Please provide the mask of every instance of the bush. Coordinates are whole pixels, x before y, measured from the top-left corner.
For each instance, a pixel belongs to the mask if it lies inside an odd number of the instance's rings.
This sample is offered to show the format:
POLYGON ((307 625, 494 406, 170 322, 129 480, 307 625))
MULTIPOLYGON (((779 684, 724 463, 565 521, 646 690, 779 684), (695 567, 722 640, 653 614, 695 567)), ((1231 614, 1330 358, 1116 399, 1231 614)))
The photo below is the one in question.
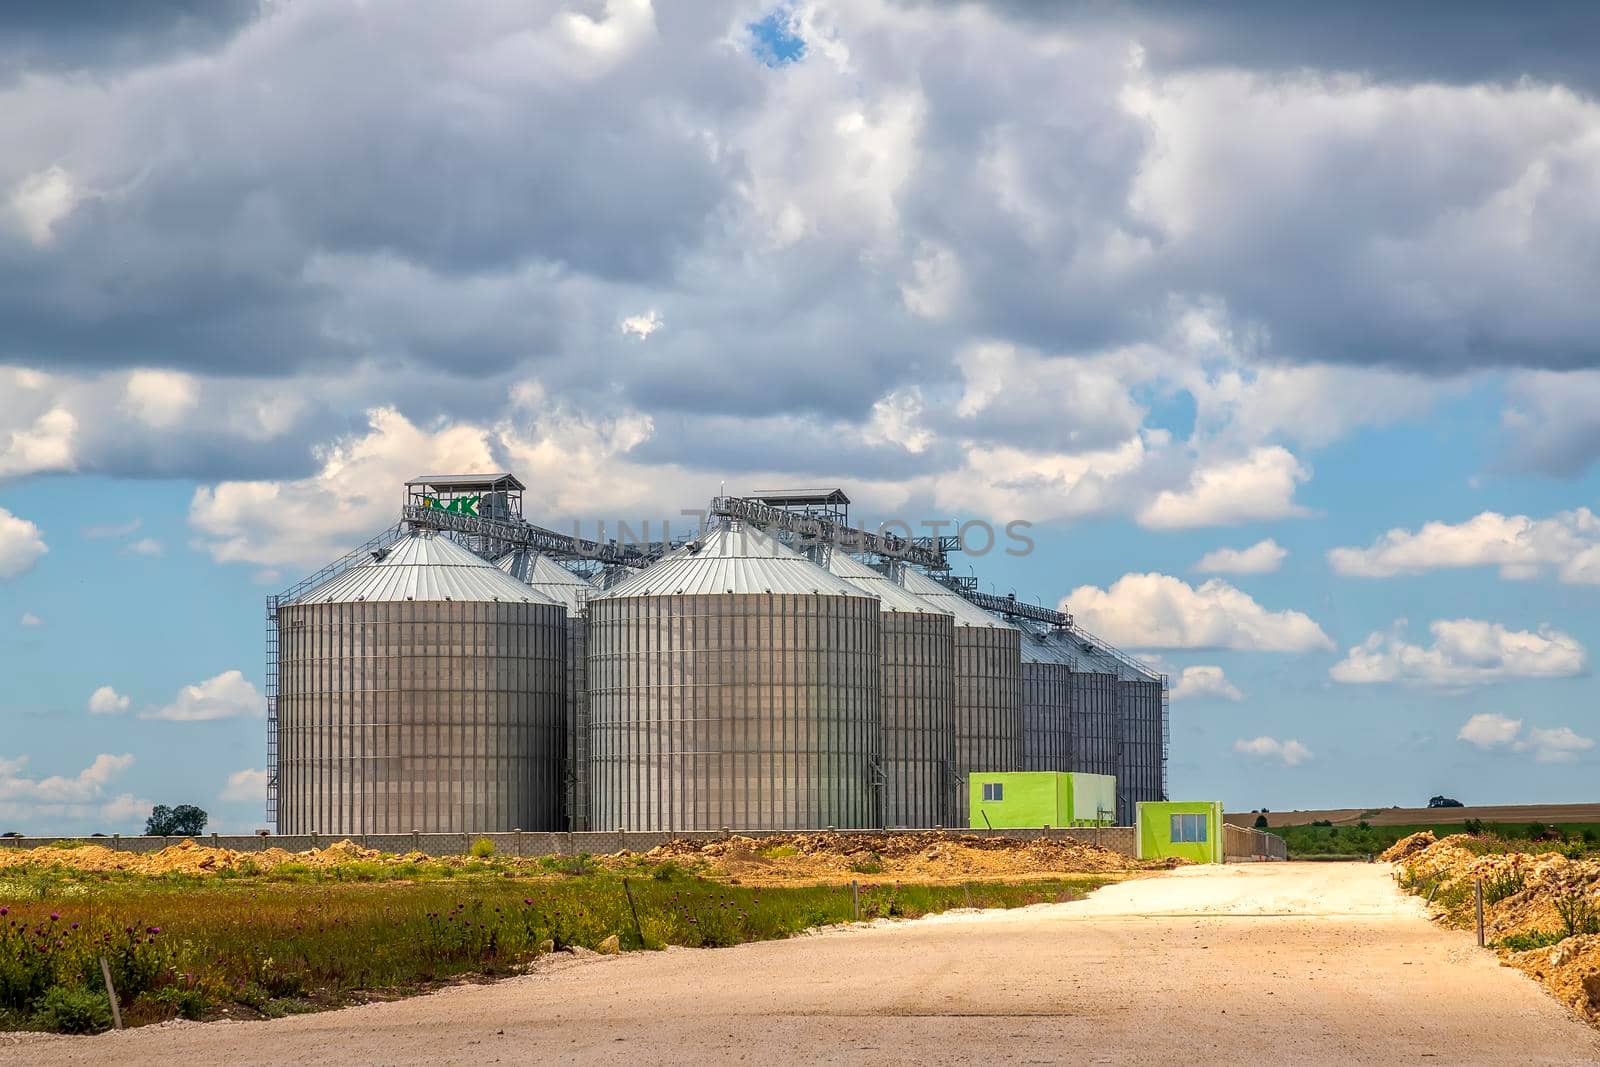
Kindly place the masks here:
POLYGON ((1600 933, 1600 911, 1589 898, 1586 888, 1569 888, 1556 895, 1553 903, 1566 928, 1567 936, 1600 933))
POLYGON ((471 846, 469 851, 471 856, 476 859, 487 859, 493 856, 496 850, 493 842, 486 837, 479 837, 471 846))
POLYGON ((1484 900, 1486 904, 1494 904, 1521 891, 1525 886, 1525 875, 1520 869, 1507 868, 1484 879, 1483 884, 1484 900))
POLYGON ((1497 942, 1499 946, 1515 951, 1527 951, 1550 946, 1562 941, 1566 935, 1559 932, 1535 930, 1524 933, 1508 935, 1497 942))
POLYGON ((1259 814, 1254 822, 1254 828, 1259 829, 1269 829, 1269 823, 1265 814, 1259 814))
POLYGON ((41 999, 35 1014, 35 1022, 41 1029, 65 1034, 90 1034, 108 1029, 112 1023, 109 1002, 105 993, 82 988, 74 988, 58 985, 50 988, 41 999))

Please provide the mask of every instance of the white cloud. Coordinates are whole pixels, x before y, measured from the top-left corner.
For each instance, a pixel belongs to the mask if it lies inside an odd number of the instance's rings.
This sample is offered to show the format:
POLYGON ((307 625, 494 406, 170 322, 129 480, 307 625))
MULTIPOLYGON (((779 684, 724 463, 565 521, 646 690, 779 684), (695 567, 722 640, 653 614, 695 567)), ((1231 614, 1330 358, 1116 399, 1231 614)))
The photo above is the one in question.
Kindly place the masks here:
POLYGON ((130 703, 129 697, 118 693, 110 686, 101 686, 92 693, 87 703, 87 709, 91 714, 102 715, 117 714, 127 710, 130 703))
POLYGON ((181 688, 173 703, 160 708, 142 712, 140 718, 178 721, 207 721, 241 717, 259 717, 265 714, 265 697, 237 670, 228 670, 211 679, 181 688))
POLYGON ((142 518, 136 517, 125 522, 119 523, 87 526, 83 528, 82 532, 85 537, 93 539, 118 538, 134 533, 142 527, 142 518))
POLYGON ((1581 753, 1595 747, 1595 740, 1579 735, 1567 725, 1550 728, 1531 727, 1523 731, 1523 721, 1495 713, 1474 714, 1459 730, 1458 739, 1485 750, 1502 750, 1521 753, 1530 753, 1538 763, 1564 763, 1576 761, 1581 753))
POLYGON ((1250 575, 1277 572, 1289 552, 1270 538, 1243 549, 1221 548, 1208 553, 1196 563, 1194 569, 1203 573, 1217 573, 1250 575))
POLYGON ((199 395, 196 379, 185 373, 162 370, 137 370, 130 374, 125 387, 123 407, 141 422, 150 427, 160 429, 172 427, 198 405, 199 395))
POLYGON ((268 776, 266 770, 256 769, 244 769, 229 775, 225 786, 219 795, 219 799, 225 802, 246 803, 259 803, 265 801, 268 776))
POLYGON ((160 541, 146 537, 130 543, 123 548, 122 553, 147 557, 160 557, 163 553, 163 547, 160 541))
MULTIPOLYGON (((115 755, 102 753, 77 775, 36 778, 25 774, 29 757, 0 758, 0 820, 6 821, 6 830, 59 832, 63 823, 103 820, 113 823, 125 822, 139 812, 127 812, 130 803, 139 804, 129 795, 107 798, 107 788, 113 780, 134 763, 132 754, 115 755), (43 824, 33 827, 18 824, 18 820, 36 820, 43 824)), ((149 812, 146 802, 142 812, 149 812)))
POLYGON ((1265 735, 1250 739, 1241 739, 1234 741, 1233 751, 1263 760, 1276 760, 1286 767, 1296 766, 1312 758, 1314 754, 1306 746, 1297 740, 1291 739, 1279 740, 1265 735))
POLYGON ((1233 701, 1240 701, 1244 694, 1228 679, 1220 666, 1210 665, 1185 666, 1170 693, 1171 700, 1212 697, 1233 701))
POLYGON ((630 316, 622 319, 620 325, 621 332, 625 335, 635 336, 640 340, 647 339, 650 335, 660 329, 664 324, 658 313, 653 309, 643 314, 630 316))
POLYGON ((1247 594, 1220 579, 1212 579, 1195 588, 1178 578, 1158 573, 1126 574, 1106 590, 1086 585, 1073 590, 1065 601, 1078 620, 1088 629, 1117 645, 1146 648, 1223 648, 1241 650, 1296 652, 1333 649, 1333 643, 1320 626, 1305 614, 1290 610, 1271 612, 1247 594))
POLYGON ((29 628, 35 628, 43 625, 43 620, 37 615, 32 612, 25 612, 20 616, 19 625, 29 628))
POLYGON ((75 466, 74 441, 78 426, 77 418, 65 408, 53 407, 36 416, 26 428, 17 428, 10 431, 0 449, 0 478, 19 477, 31 474, 71 470, 75 466))
POLYGON ((10 206, 29 239, 34 245, 42 247, 53 243, 55 225, 71 213, 80 197, 71 174, 60 166, 52 166, 46 169, 26 176, 12 188, 10 206))
POLYGON ((30 570, 48 550, 38 527, 32 522, 16 516, 4 508, 0 508, 0 579, 14 578, 30 570))
POLYGON ((1544 625, 1536 632, 1511 630, 1502 624, 1472 619, 1438 620, 1429 626, 1435 642, 1427 648, 1404 641, 1404 619, 1389 632, 1374 632, 1360 645, 1350 648, 1345 658, 1330 669, 1331 679, 1347 684, 1402 683, 1446 687, 1491 683, 1514 678, 1555 678, 1576 676, 1587 669, 1586 650, 1573 636, 1544 625))
POLYGON ((1497 713, 1482 713, 1471 716, 1458 732, 1457 739, 1485 749, 1512 744, 1522 728, 1522 719, 1513 719, 1497 713))
POLYGON ((1187 489, 1162 491, 1138 514, 1140 524, 1155 529, 1181 529, 1297 517, 1308 513, 1293 500, 1297 486, 1309 478, 1311 471, 1282 446, 1258 447, 1242 458, 1203 464, 1192 472, 1187 489))
POLYGON ((1574 584, 1600 584, 1600 518, 1585 506, 1544 519, 1486 511, 1461 523, 1428 522, 1415 532, 1401 528, 1391 529, 1367 548, 1341 547, 1329 551, 1328 559, 1335 571, 1346 576, 1383 577, 1442 569, 1496 566, 1505 579, 1528 579, 1553 568, 1563 582, 1574 584))

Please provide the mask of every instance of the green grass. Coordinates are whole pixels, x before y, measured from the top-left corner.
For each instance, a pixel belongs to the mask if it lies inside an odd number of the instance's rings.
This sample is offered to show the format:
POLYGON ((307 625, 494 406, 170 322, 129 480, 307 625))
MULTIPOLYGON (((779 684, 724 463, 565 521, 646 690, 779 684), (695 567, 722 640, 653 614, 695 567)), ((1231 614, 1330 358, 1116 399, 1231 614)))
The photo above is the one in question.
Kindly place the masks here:
MULTIPOLYGON (((74 1031, 102 1029, 99 957, 107 956, 129 1026, 172 1018, 267 1017, 422 991, 461 975, 497 976, 520 972, 545 948, 591 947, 616 934, 625 950, 668 946, 721 946, 789 936, 809 927, 852 919, 850 887, 756 888, 709 882, 673 864, 642 865, 624 888, 624 877, 576 856, 553 861, 548 874, 516 877, 485 862, 456 873, 416 882, 379 881, 359 862, 325 870, 277 870, 262 876, 141 878, 60 872, 36 883, 3 882, 0 901, 0 1029, 47 1028, 74 1031), (639 919, 635 927, 626 892, 631 890, 639 919)), ((1077 878, 1030 883, 941 886, 864 885, 860 892, 862 918, 921 915, 954 907, 1005 907, 1078 898, 1105 880, 1077 878)))
MULTIPOLYGON (((1309 858, 1338 855, 1363 857, 1380 853, 1405 836, 1424 830, 1430 830, 1440 837, 1469 832, 1468 824, 1462 822, 1431 824, 1364 826, 1359 824, 1332 826, 1303 825, 1274 827, 1269 831, 1285 839, 1290 858, 1309 858)), ((1470 827, 1480 831, 1478 848, 1486 852, 1510 851, 1537 852, 1561 851, 1574 856, 1600 850, 1600 824, 1588 823, 1556 824, 1544 829, 1545 834, 1559 834, 1559 839, 1534 840, 1534 826, 1526 823, 1491 824, 1470 827)))

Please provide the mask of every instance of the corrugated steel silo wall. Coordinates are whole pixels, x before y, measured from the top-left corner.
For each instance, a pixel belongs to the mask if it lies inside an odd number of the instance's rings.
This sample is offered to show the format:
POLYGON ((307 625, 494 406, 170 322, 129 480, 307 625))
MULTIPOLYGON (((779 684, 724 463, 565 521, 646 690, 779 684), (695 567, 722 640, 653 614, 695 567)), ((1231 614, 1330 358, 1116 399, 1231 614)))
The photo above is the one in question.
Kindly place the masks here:
POLYGON ((588 779, 589 737, 588 733, 586 677, 587 669, 586 622, 582 616, 569 615, 567 621, 566 655, 567 741, 565 749, 566 762, 564 777, 567 790, 567 813, 574 831, 588 831, 589 788, 588 779))
POLYGON ((906 612, 881 613, 883 750, 886 802, 885 822, 890 826, 921 828, 952 825, 953 780, 955 732, 955 620, 944 614, 906 612))
POLYGON ((279 609, 279 832, 336 834, 561 829, 561 762, 565 746, 564 609, 547 603, 457 602, 360 602, 292 605, 279 609))
POLYGON ((1132 826, 1137 802, 1161 800, 1161 754, 1162 744, 1161 685, 1158 681, 1122 679, 1118 682, 1122 737, 1118 774, 1119 823, 1132 826))
POLYGON ((1022 666, 1021 769, 1028 771, 1073 771, 1072 728, 1072 673, 1066 665, 1057 663, 1024 662, 1022 666))
POLYGON ((873 772, 882 744, 879 610, 871 598, 792 594, 708 594, 594 599, 589 606, 589 696, 591 823, 594 827, 656 830, 864 828, 879 823, 880 800, 873 772))
POLYGON ((1014 771, 1020 767, 1021 699, 1020 632, 1008 627, 957 626, 955 639, 956 675, 955 770, 962 783, 955 793, 955 826, 967 826, 970 810, 964 782, 971 772, 1014 771))
POLYGON ((1119 679, 1110 673, 1072 671, 1069 676, 1072 749, 1070 770, 1087 773, 1119 775, 1120 722, 1119 679))

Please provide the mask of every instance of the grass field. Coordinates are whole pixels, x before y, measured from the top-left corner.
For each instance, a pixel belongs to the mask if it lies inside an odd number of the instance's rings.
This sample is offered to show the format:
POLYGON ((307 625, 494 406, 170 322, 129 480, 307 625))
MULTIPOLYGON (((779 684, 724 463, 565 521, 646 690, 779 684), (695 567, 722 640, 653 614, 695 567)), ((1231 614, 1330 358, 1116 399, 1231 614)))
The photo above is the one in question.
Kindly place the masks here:
MULTIPOLYGON (((488 978, 521 972, 543 953, 573 948, 633 950, 669 946, 720 946, 789 936, 810 927, 852 920, 851 887, 755 888, 708 881, 671 863, 642 863, 633 871, 600 870, 578 858, 550 862, 548 874, 514 872, 487 861, 444 874, 425 865, 401 871, 360 864, 223 877, 147 876, 49 869, 9 871, 0 883, 0 1028, 92 1032, 111 1024, 99 959, 109 964, 128 1026, 175 1018, 260 1018, 412 994, 467 975, 488 978)), ((1085 877, 1007 884, 861 886, 860 917, 915 916, 957 907, 1005 907, 1078 898, 1104 881, 1085 877)))
POLYGON ((1475 833, 1504 842, 1507 848, 1531 852, 1560 850, 1576 856, 1600 849, 1600 822, 1555 824, 1533 823, 1506 823, 1450 822, 1380 825, 1361 823, 1329 826, 1309 825, 1274 826, 1271 832, 1285 839, 1290 859, 1338 856, 1360 857, 1381 853, 1401 838, 1423 830, 1430 830, 1439 838, 1454 834, 1475 833))

